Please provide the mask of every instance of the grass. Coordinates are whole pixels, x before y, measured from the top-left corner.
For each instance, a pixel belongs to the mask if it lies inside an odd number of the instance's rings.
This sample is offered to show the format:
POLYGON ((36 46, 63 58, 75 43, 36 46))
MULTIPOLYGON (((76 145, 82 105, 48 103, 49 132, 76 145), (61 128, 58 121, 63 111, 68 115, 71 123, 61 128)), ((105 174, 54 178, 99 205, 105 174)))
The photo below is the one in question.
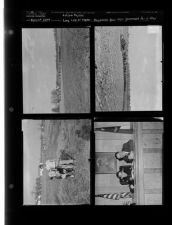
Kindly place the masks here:
POLYGON ((48 131, 51 132, 46 134, 49 135, 49 147, 46 153, 44 160, 56 158, 57 161, 63 151, 63 154, 67 154, 75 158, 75 178, 70 178, 63 180, 49 180, 47 172, 43 174, 43 182, 42 186, 43 186, 42 194, 44 199, 42 203, 45 204, 69 205, 78 204, 90 204, 90 165, 88 160, 90 157, 90 152, 89 141, 77 136, 75 131, 82 128, 84 124, 90 124, 90 120, 67 120, 59 121, 58 120, 51 124, 51 130, 49 127, 48 131))
POLYGON ((125 103, 130 101, 128 101, 129 91, 129 87, 125 93, 124 87, 124 83, 127 82, 127 88, 128 86, 129 71, 126 66, 128 66, 128 59, 126 59, 124 64, 123 55, 121 50, 120 36, 122 33, 128 45, 128 32, 127 28, 119 27, 96 27, 95 34, 95 56, 96 68, 95 73, 96 81, 95 80, 96 87, 96 111, 118 111, 129 110, 128 104, 125 103), (124 75, 124 70, 127 71, 124 75))
POLYGON ((88 35, 90 30, 86 28, 66 28, 62 30, 61 46, 62 58, 62 75, 63 83, 64 99, 65 109, 66 113, 85 113, 90 111, 90 78, 89 59, 89 55, 90 51, 89 46, 89 39, 88 35))

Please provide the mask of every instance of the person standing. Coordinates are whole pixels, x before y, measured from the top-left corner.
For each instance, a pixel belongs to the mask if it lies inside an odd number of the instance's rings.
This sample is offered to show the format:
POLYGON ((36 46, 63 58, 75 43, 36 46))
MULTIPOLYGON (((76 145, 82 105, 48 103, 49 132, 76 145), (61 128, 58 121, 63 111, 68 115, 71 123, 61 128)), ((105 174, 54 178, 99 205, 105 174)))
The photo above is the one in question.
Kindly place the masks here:
POLYGON ((54 160, 47 160, 45 164, 45 168, 49 171, 50 170, 55 169, 56 165, 56 161, 54 160))
POLYGON ((74 159, 70 159, 72 158, 68 159, 60 159, 57 166, 58 168, 69 169, 73 169, 74 167, 74 159))
POLYGON ((48 177, 49 175, 50 179, 55 179, 53 178, 60 179, 64 179, 69 177, 74 178, 74 176, 73 172, 67 172, 67 171, 63 169, 64 170, 56 169, 52 169, 48 172, 48 177))
POLYGON ((132 166, 120 166, 119 170, 116 174, 117 178, 119 178, 120 184, 123 185, 131 184, 131 183, 133 184, 134 179, 133 175, 133 171, 132 166))
POLYGON ((64 160, 60 159, 58 163, 59 167, 61 165, 74 165, 74 160, 72 159, 68 159, 64 160))
POLYGON ((128 142, 124 143, 121 151, 120 152, 116 152, 115 154, 115 158, 119 160, 120 161, 124 160, 124 161, 128 163, 132 163, 134 159, 134 144, 133 140, 129 140, 128 142))

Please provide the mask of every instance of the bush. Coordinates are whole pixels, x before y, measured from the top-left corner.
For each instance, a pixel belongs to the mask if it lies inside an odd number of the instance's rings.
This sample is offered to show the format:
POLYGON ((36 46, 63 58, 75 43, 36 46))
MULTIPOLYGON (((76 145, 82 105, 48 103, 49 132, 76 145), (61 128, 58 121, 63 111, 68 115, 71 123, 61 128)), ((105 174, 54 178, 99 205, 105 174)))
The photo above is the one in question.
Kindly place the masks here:
POLYGON ((55 104, 59 103, 61 99, 60 90, 53 89, 51 92, 51 101, 54 105, 55 104))
POLYGON ((60 105, 56 105, 58 106, 54 108, 52 108, 52 112, 56 113, 60 112, 60 105))
POLYGON ((89 124, 84 124, 83 126, 82 124, 81 130, 76 130, 75 133, 77 135, 85 140, 89 140, 90 139, 90 135, 91 125, 89 124))

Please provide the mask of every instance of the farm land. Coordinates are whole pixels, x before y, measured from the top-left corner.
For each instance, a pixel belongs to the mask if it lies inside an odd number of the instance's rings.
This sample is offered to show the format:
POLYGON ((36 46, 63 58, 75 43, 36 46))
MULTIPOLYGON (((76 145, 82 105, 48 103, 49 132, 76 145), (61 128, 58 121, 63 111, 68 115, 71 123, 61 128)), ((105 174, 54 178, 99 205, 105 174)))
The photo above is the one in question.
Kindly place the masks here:
POLYGON ((40 183, 41 189, 40 193, 41 197, 41 204, 56 205, 69 205, 86 204, 90 204, 90 145, 90 129, 91 125, 89 120, 53 120, 49 121, 47 119, 44 123, 42 133, 42 140, 46 141, 46 149, 43 148, 43 141, 41 147, 41 158, 40 162, 44 163, 49 159, 54 159, 58 162, 60 157, 65 157, 65 154, 69 154, 71 156, 75 159, 75 177, 62 180, 54 179, 56 180, 50 180, 46 169, 44 169, 43 174, 40 178, 40 183), (75 131, 79 131, 80 135, 75 131))
POLYGON ((130 111, 130 75, 128 59, 128 35, 129 35, 127 27, 96 27, 95 30, 95 79, 96 79, 95 83, 96 107, 96 111, 130 111))
POLYGON ((56 46, 56 87, 61 87, 61 97, 60 101, 62 102, 60 106, 61 108, 60 112, 71 113, 86 113, 90 112, 90 63, 89 59, 90 55, 89 36, 89 28, 63 28, 61 29, 54 29, 54 34, 56 46))

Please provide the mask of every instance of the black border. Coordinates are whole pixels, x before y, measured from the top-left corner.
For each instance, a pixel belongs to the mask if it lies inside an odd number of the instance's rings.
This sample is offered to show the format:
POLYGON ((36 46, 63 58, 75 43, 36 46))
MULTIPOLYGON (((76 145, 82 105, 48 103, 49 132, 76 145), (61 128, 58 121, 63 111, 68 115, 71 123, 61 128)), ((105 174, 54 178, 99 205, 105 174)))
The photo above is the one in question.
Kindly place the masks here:
MULTIPOLYGON (((168 126, 167 113, 166 115, 168 102, 167 89, 167 83, 164 82, 164 78, 167 74, 166 39, 167 41, 167 18, 163 9, 161 10, 159 19, 153 23, 146 22, 142 24, 133 22, 129 23, 115 23, 108 25, 106 23, 102 22, 97 25, 92 23, 80 24, 80 23, 69 25, 71 27, 90 27, 90 85, 91 113, 75 114, 23 114, 22 77, 22 51, 21 40, 22 38, 21 29, 28 27, 54 27, 53 23, 41 24, 27 24, 22 21, 22 13, 20 9, 11 8, 9 6, 9 1, 7 1, 4 12, 5 28, 5 36, 4 40, 5 52, 5 210, 6 224, 12 224, 23 221, 25 223, 32 221, 33 217, 38 218, 38 222, 40 222, 40 217, 43 213, 56 215, 57 213, 63 215, 66 220, 66 217, 73 218, 73 212, 84 216, 86 222, 90 218, 85 218, 86 210, 95 216, 107 222, 107 217, 104 216, 105 211, 108 211, 109 217, 115 220, 114 216, 114 211, 120 214, 121 206, 95 206, 95 201, 94 197, 95 189, 94 182, 95 184, 95 166, 93 162, 95 161, 95 144, 94 121, 159 121, 152 117, 163 117, 164 121, 163 174, 163 185, 165 191, 167 186, 165 182, 167 176, 167 163, 165 163, 165 158, 167 155, 167 143, 168 139, 166 131, 168 126), (49 205, 41 207, 35 206, 23 206, 23 140, 21 123, 22 119, 91 119, 92 121, 91 141, 90 145, 91 155, 91 205, 67 206, 49 206, 49 205), (162 25, 162 35, 163 47, 162 51, 163 55, 162 59, 163 73, 163 111, 137 111, 115 112, 95 112, 95 84, 94 59, 95 55, 94 50, 94 26, 133 25, 162 25), (21 219, 26 216, 29 216, 27 221, 21 219), (69 216, 65 215, 64 209, 66 211, 69 216), (8 32, 12 30, 12 35, 8 32)), ((168 205, 168 197, 164 190, 164 205, 158 206, 134 206, 134 213, 137 213, 143 210, 146 211, 147 215, 159 215, 169 211, 164 207, 168 205)), ((122 209, 126 212, 133 213, 132 207, 124 206, 126 207, 122 209)), ((127 12, 137 16, 140 10, 129 11, 127 12)), ((74 7, 74 11, 78 11, 74 5, 67 11, 72 11, 74 7)), ((58 27, 69 27, 65 24, 59 24, 58 27)), ((101 9, 98 13, 104 13, 101 9)), ((147 10, 141 10, 141 12, 145 12, 147 10)), ((30 9, 32 8, 24 7, 26 9, 30 9)), ((112 11, 117 11, 118 13, 117 8, 112 11)), ((40 10, 40 6, 36 9, 40 10)), ((65 6, 64 8, 60 10, 65 10, 65 6)), ((159 10, 152 10, 152 12, 159 10)), ((86 10, 90 11, 94 10, 86 10)))
MULTIPOLYGON (((94 123, 99 122, 160 122, 163 124, 162 141, 162 205, 136 205, 134 206, 134 210, 139 210, 139 208, 146 210, 154 209, 155 211, 157 210, 161 210, 165 209, 166 206, 167 208, 168 200, 169 200, 167 195, 166 190, 167 184, 165 184, 165 177, 166 175, 165 170, 167 166, 166 163, 165 158, 166 152, 165 152, 167 140, 165 141, 164 139, 166 138, 167 134, 165 130, 165 126, 168 125, 165 123, 165 119, 164 117, 160 118, 154 118, 148 117, 150 118, 144 117, 134 117, 136 118, 126 117, 125 119, 122 117, 105 117, 107 118, 101 117, 97 117, 99 118, 94 118, 94 123)), ((105 205, 107 206, 100 205, 96 205, 96 207, 113 207, 113 205, 105 205)), ((121 205, 114 205, 114 207, 124 207, 121 205)))

